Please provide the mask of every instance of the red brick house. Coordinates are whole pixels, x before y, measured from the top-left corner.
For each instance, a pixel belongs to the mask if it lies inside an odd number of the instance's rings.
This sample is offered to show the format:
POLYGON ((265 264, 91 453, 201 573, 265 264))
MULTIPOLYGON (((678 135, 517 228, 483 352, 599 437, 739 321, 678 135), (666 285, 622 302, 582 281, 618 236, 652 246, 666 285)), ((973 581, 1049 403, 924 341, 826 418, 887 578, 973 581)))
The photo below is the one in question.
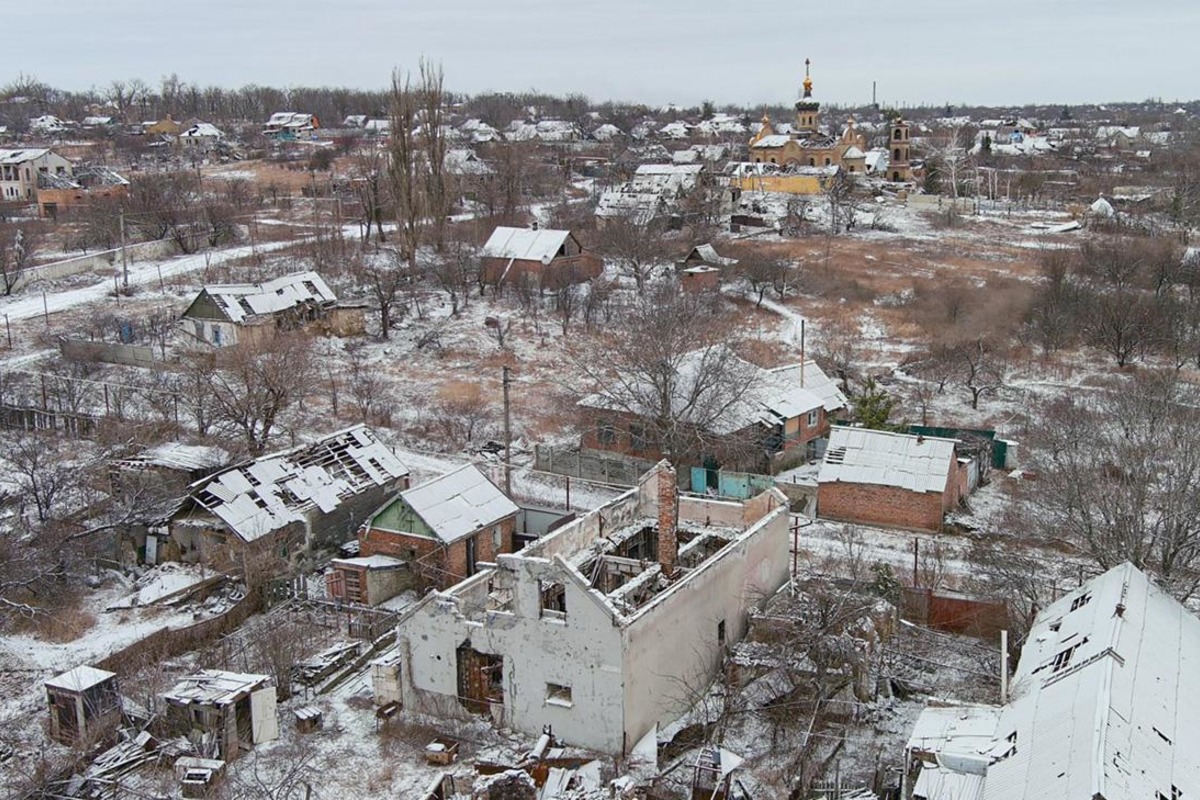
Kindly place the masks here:
MULTIPOLYGON (((360 558, 387 556, 407 563, 414 582, 444 590, 475 573, 477 562, 493 562, 498 554, 512 552, 519 508, 475 466, 468 464, 442 476, 404 491, 376 512, 360 532, 360 558)), ((367 598, 373 605, 388 598, 376 596, 367 598)))
POLYGON ((818 517, 857 523, 934 531, 940 530, 945 514, 954 508, 969 491, 969 459, 961 458, 957 450, 958 440, 838 426, 832 429, 818 477, 818 517))
POLYGON ((603 265, 600 258, 585 251, 571 231, 539 229, 536 224, 530 228, 497 227, 480 252, 483 284, 495 286, 531 277, 541 287, 554 290, 569 284, 580 283, 596 278, 601 274, 603 265))

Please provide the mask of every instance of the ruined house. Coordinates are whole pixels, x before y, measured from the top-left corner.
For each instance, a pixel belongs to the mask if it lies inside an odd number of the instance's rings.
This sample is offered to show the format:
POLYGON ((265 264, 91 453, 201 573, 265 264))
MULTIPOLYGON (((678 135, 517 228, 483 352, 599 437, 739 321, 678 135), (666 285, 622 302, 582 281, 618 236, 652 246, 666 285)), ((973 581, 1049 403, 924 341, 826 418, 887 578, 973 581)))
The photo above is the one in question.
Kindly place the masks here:
POLYGON ((1022 800, 1029 797, 1182 800, 1200 795, 1200 730, 1190 712, 1200 701, 1200 689, 1190 668, 1200 657, 1200 620, 1128 561, 1087 582, 1042 610, 1026 637, 1006 703, 991 707, 929 708, 922 712, 908 743, 906 780, 912 797, 927 800, 1022 800))
POLYGON ((401 492, 372 515, 359 534, 359 557, 335 560, 333 572, 340 574, 342 591, 334 590, 333 594, 353 602, 375 605, 408 588, 429 585, 445 590, 477 571, 477 562, 492 562, 498 554, 513 552, 519 508, 473 464, 467 464, 449 473, 401 492))
POLYGON ((818 516, 841 521, 933 531, 940 530, 944 515, 955 507, 974 488, 970 478, 979 473, 972 469, 972 460, 958 454, 958 440, 945 438, 848 427, 833 427, 818 476, 818 516))
POLYGON ((254 344, 273 337, 277 332, 304 328, 321 334, 344 337, 362 335, 365 329, 364 310, 362 306, 342 304, 317 272, 307 271, 287 275, 258 284, 225 284, 205 286, 180 317, 180 326, 185 333, 217 347, 246 343, 254 344))
POLYGON ((497 555, 495 563, 445 592, 432 592, 401 617, 391 666, 406 710, 464 718, 479 714, 499 724, 536 736, 548 724, 565 743, 616 754, 629 752, 644 736, 691 706, 719 669, 724 650, 745 635, 749 611, 788 579, 788 511, 786 498, 774 488, 741 503, 679 495, 675 470, 662 461, 625 494, 513 553, 497 555))
POLYGON ((168 724, 185 733, 203 757, 232 761, 258 744, 278 738, 279 728, 276 704, 276 690, 268 676, 212 670, 204 670, 182 680, 162 696, 168 707, 168 724))
POLYGON ((116 726, 121 716, 121 703, 116 674, 84 665, 82 665, 44 682, 50 712, 49 729, 51 738, 68 745, 86 742, 90 738, 116 726))
POLYGON ((409 471, 367 426, 358 425, 321 438, 315 442, 268 455, 218 472, 193 484, 178 510, 160 525, 151 528, 146 535, 158 539, 154 547, 160 559, 207 563, 222 569, 235 565, 243 554, 272 552, 286 559, 299 550, 335 546, 349 538, 376 508, 407 484, 409 471))

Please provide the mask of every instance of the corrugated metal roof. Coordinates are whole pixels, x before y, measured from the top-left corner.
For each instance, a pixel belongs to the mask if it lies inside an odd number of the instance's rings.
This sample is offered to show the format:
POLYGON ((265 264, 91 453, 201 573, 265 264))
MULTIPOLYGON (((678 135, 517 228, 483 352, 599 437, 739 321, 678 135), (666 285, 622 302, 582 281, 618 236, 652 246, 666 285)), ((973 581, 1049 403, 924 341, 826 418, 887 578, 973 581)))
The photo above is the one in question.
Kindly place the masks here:
POLYGON ((172 689, 162 695, 166 700, 182 704, 197 704, 222 706, 234 702, 267 683, 269 677, 265 675, 236 673, 217 670, 204 670, 178 682, 172 689))
MULTIPOLYGON (((1193 797, 1200 793, 1200 727, 1193 712, 1200 704, 1200 685, 1193 678, 1200 659, 1200 620, 1128 562, 1082 585, 1042 611, 1028 634, 1012 684, 1011 700, 1001 711, 991 743, 976 750, 987 758, 983 800, 1024 800, 1035 797, 1078 798, 1122 798, 1193 797)), ((940 772, 955 768, 951 759, 943 759, 940 772)))
POLYGON ((445 543, 454 542, 485 526, 493 524, 519 511, 518 507, 473 464, 468 464, 451 472, 401 493, 401 498, 434 532, 445 543))
POLYGON ((260 284, 221 284, 205 286, 204 290, 233 322, 241 322, 251 316, 273 314, 312 301, 323 304, 336 303, 337 297, 315 270, 286 275, 260 284))
POLYGON ((480 252, 482 257, 537 261, 548 264, 562 248, 570 235, 570 231, 562 230, 519 228, 501 226, 496 228, 480 252))
POLYGON ((832 431, 818 477, 818 483, 845 482, 897 487, 916 492, 941 492, 945 489, 954 457, 956 440, 847 427, 835 427, 832 431))
POLYGON ((206 478, 192 485, 191 496, 195 502, 219 518, 240 538, 249 542, 294 522, 304 521, 307 513, 316 508, 325 514, 336 510, 345 499, 408 474, 408 470, 369 428, 360 425, 325 437, 312 444, 269 455, 206 478))

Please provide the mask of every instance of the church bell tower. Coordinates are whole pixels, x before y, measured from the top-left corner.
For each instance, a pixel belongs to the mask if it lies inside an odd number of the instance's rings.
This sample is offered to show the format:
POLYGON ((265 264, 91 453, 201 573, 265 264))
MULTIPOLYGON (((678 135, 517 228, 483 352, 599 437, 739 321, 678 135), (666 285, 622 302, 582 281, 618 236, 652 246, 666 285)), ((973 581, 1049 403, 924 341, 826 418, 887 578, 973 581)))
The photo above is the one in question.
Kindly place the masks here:
POLYGON ((814 134, 818 132, 819 102, 812 99, 812 80, 810 74, 810 60, 806 58, 805 63, 805 77, 803 83, 803 93, 801 99, 795 104, 796 114, 796 123, 797 131, 803 136, 814 134))

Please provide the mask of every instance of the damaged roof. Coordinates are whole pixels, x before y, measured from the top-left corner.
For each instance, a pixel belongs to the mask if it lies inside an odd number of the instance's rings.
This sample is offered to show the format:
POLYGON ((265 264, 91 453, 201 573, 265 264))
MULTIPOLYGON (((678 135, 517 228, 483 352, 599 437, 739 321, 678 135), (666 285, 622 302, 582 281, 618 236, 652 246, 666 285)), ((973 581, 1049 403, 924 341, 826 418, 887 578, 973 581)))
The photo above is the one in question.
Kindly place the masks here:
POLYGON ((480 257, 538 261, 548 263, 559 254, 571 233, 566 230, 538 229, 497 226, 480 252, 480 257))
POLYGON ((787 381, 802 385, 807 390, 822 398, 824 409, 829 413, 849 406, 849 401, 836 382, 826 375, 816 362, 810 359, 803 362, 803 373, 801 377, 801 365, 797 364, 778 367, 770 371, 787 381))
POLYGON ((165 700, 185 705, 194 704, 223 706, 235 702, 268 682, 269 677, 265 675, 236 673, 218 670, 204 670, 178 682, 172 689, 163 695, 165 700))
POLYGON ((943 438, 837 426, 832 429, 818 477, 818 483, 844 482, 896 487, 919 493, 944 491, 954 459, 957 440, 943 438))
MULTIPOLYGON (((206 286, 202 290, 232 322, 238 323, 254 316, 274 314, 308 302, 314 302, 323 305, 337 303, 337 297, 316 271, 307 271, 286 275, 266 282, 255 284, 219 284, 206 286)), ((183 316, 189 316, 190 308, 183 316)))
POLYGON ((229 453, 220 447, 197 445, 189 445, 176 442, 168 442, 149 449, 121 462, 122 464, 155 466, 184 471, 203 469, 218 469, 230 461, 229 453))
POLYGON ((441 541, 448 544, 465 537, 481 528, 495 523, 519 511, 518 507, 473 464, 467 464, 451 472, 420 485, 401 492, 400 499, 429 526, 441 541))
POLYGON ((408 474, 408 468, 363 424, 323 437, 314 443, 265 456, 192 483, 191 499, 198 505, 215 515, 235 534, 244 541, 250 542, 294 522, 303 522, 314 508, 323 514, 332 513, 347 499, 373 488, 383 486, 408 474))

